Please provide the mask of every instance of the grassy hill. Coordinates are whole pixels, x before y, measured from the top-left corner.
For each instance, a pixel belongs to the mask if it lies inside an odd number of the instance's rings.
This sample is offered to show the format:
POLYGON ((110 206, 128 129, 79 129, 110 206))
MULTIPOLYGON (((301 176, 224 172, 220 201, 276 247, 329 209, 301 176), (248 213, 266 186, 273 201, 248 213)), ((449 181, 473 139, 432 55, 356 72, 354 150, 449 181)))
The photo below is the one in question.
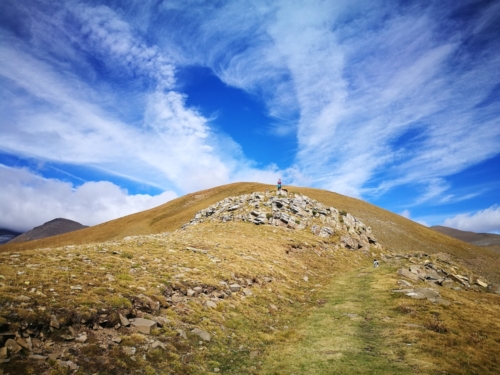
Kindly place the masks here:
MULTIPOLYGON (((472 245, 450 237, 414 222, 403 217, 363 201, 320 189, 306 188, 290 186, 288 190, 306 195, 325 204, 350 213, 372 228, 377 238, 388 250, 407 253, 418 252, 430 254, 444 252, 454 255, 465 265, 499 283, 500 277, 497 271, 500 265, 497 254, 490 249, 472 245)), ((158 207, 74 232, 40 240, 21 243, 0 245, 0 252, 21 251, 31 249, 78 244, 87 244, 121 239, 127 236, 153 234, 174 231, 190 220, 196 212, 229 196, 235 196, 275 188, 274 185, 267 185, 256 183, 235 183, 193 193, 176 199, 158 207)))
POLYGON ((0 247, 0 359, 5 373, 14 374, 230 374, 352 374, 443 374, 495 374, 500 372, 500 295, 491 292, 494 288, 472 285, 477 276, 491 284, 498 279, 498 255, 456 240, 365 202, 318 189, 288 187, 290 194, 301 193, 327 206, 352 215, 371 227, 373 235, 383 248, 353 250, 341 245, 342 238, 350 234, 341 230, 326 239, 307 229, 302 230, 243 222, 206 222, 181 229, 198 211, 226 198, 274 188, 262 184, 238 183, 190 194, 153 209, 89 228, 50 238, 0 247), (412 280, 398 276, 397 269, 431 265, 440 272, 467 276, 472 286, 466 288, 458 278, 450 289, 418 279, 412 280), (392 289, 434 288, 441 296, 440 300, 417 299, 392 289), (372 268, 373 257, 382 260, 380 268, 372 268), (143 319, 153 327, 135 327, 143 319), (408 280, 411 286, 402 286, 402 280, 408 280))

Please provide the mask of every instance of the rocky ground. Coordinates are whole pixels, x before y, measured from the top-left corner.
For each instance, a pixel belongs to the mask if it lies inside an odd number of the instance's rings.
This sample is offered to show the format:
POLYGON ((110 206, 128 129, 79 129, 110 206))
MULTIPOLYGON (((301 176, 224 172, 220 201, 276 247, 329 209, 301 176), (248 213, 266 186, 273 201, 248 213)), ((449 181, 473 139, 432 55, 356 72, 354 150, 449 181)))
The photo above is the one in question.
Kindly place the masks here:
POLYGON ((439 288, 444 288, 453 289, 459 291, 466 291, 470 290, 482 292, 489 292, 500 294, 500 284, 488 283, 485 278, 473 274, 450 259, 450 255, 445 253, 432 254, 434 255, 420 254, 411 255, 407 254, 399 254, 383 255, 384 261, 389 262, 396 260, 406 263, 404 267, 400 268, 397 273, 404 278, 398 281, 401 288, 392 291, 394 292, 403 293, 415 299, 427 299, 432 302, 449 306, 450 302, 440 297, 439 288), (430 287, 414 287, 414 283, 425 282, 430 287))

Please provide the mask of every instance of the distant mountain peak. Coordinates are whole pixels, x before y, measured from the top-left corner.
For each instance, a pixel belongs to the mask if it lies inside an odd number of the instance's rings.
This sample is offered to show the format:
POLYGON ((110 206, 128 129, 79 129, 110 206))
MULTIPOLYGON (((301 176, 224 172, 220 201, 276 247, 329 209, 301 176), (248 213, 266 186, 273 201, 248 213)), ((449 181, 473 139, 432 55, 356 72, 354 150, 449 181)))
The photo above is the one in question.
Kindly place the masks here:
POLYGON ((491 246, 500 245, 500 235, 488 233, 478 233, 470 231, 464 231, 456 229, 443 226, 434 226, 430 228, 446 235, 477 246, 491 246))
POLYGON ((63 218, 56 218, 36 227, 31 230, 24 233, 16 237, 9 241, 9 243, 22 242, 40 239, 74 231, 88 227, 79 223, 75 221, 63 218))

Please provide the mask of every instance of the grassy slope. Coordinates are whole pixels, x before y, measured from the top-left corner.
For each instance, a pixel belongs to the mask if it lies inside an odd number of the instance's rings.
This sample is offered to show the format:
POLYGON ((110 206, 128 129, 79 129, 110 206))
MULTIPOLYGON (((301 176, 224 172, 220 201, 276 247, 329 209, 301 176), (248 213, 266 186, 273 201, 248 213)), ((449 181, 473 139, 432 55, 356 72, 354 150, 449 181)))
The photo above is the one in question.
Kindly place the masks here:
POLYGON ((272 351, 264 365, 262 374, 328 374, 407 374, 413 372, 407 361, 399 361, 398 351, 407 349, 405 344, 391 336, 393 326, 392 322, 385 321, 387 314, 396 315, 387 309, 389 296, 385 293, 379 295, 380 281, 375 285, 374 268, 368 268, 366 272, 361 273, 357 270, 337 275, 319 297, 324 303, 312 309, 310 315, 298 326, 296 339, 272 351))
POLYGON ((396 284, 395 267, 384 264, 381 268, 375 269, 369 266, 336 275, 318 296, 322 304, 311 309, 309 315, 298 323, 293 340, 277 344, 270 350, 262 368, 262 374, 379 374, 496 374, 500 372, 500 360, 497 355, 500 345, 499 296, 490 294, 439 289, 442 296, 454 302, 451 306, 436 305, 424 300, 415 300, 400 293, 390 293, 396 284))
MULTIPOLYGON (((174 306, 162 309, 158 314, 172 320, 171 324, 155 332, 153 337, 168 345, 168 351, 140 350, 135 363, 131 361, 118 350, 124 346, 137 346, 144 339, 123 327, 117 332, 124 342, 112 352, 100 350, 94 337, 95 331, 86 328, 90 337, 88 346, 80 348, 65 357, 84 365, 85 358, 91 356, 94 364, 86 364, 81 373, 127 373, 150 366, 159 370, 161 374, 206 374, 214 368, 220 368, 221 372, 239 374, 256 373, 260 361, 269 345, 288 340, 297 317, 306 314, 309 306, 315 304, 313 286, 328 283, 333 274, 358 266, 362 254, 334 247, 338 238, 321 239, 306 231, 299 232, 267 226, 258 226, 248 223, 226 223, 222 224, 201 224, 167 236, 149 237, 144 236, 125 241, 115 241, 103 244, 53 248, 42 251, 28 250, 13 258, 7 253, 0 254, 0 272, 3 284, 0 291, 0 325, 10 322, 10 330, 15 331, 25 323, 32 323, 35 327, 47 322, 53 313, 62 324, 69 324, 76 312, 90 321, 102 311, 109 311, 113 326, 116 322, 116 311, 129 310, 137 295, 143 294, 163 303, 167 288, 179 290, 201 285, 222 290, 221 280, 231 284, 237 278, 254 280, 255 284, 250 287, 253 296, 245 297, 241 292, 218 302, 216 309, 206 308, 204 298, 188 298, 174 306), (200 345, 200 339, 190 332, 194 327, 209 331, 214 337, 211 342, 200 345), (187 246, 207 249, 209 254, 222 261, 214 264, 207 255, 185 250, 187 246), (30 300, 22 305, 16 300, 21 295, 29 295, 30 300), (84 287, 80 292, 72 292, 70 287, 78 284, 84 287), (187 333, 187 340, 176 334, 180 328, 187 333), (99 369, 100 364, 107 358, 111 358, 106 366, 99 369), (265 277, 272 277, 272 282, 263 282, 265 277), (28 292, 31 287, 42 294, 28 292), (18 270, 26 271, 19 275, 18 270)), ((42 373, 41 364, 16 358, 6 367, 7 371, 17 369, 23 373, 42 373)), ((54 333, 58 335, 66 331, 62 329, 54 333)), ((53 341, 60 342, 59 338, 51 336, 53 341)))
MULTIPOLYGON (((182 197, 157 208, 57 238, 56 244, 88 243, 114 240, 107 244, 55 248, 45 251, 36 250, 36 246, 49 247, 52 238, 3 248, 11 251, 25 249, 18 259, 1 253, 0 272, 3 276, 0 303, 13 311, 4 310, 3 319, 7 322, 14 313, 25 321, 46 321, 52 312, 64 320, 63 312, 72 306, 91 316, 104 307, 110 311, 128 306, 135 295, 143 293, 162 302, 165 286, 207 285, 217 287, 222 279, 230 283, 235 277, 263 280, 266 276, 274 278, 270 284, 259 283, 252 287, 253 296, 245 299, 239 294, 220 302, 216 309, 208 309, 197 299, 160 311, 173 323, 155 333, 155 337, 169 345, 168 354, 156 351, 145 353, 146 360, 126 363, 123 368, 131 371, 148 366, 161 369, 161 373, 207 373, 217 367, 224 373, 304 373, 303 368, 310 373, 352 373, 353 368, 359 369, 358 373, 412 373, 442 373, 494 373, 500 368, 494 356, 500 348, 499 296, 486 293, 440 290, 444 298, 457 302, 448 307, 436 306, 427 301, 416 301, 402 295, 388 292, 396 285, 396 266, 384 266, 376 272, 370 268, 370 259, 359 253, 335 248, 336 239, 322 240, 307 231, 298 232, 243 223, 201 224, 165 237, 144 237, 121 242, 116 239, 135 234, 173 231, 192 218, 196 211, 228 196, 265 190, 266 186, 259 184, 232 184, 182 197), (33 286, 54 299, 31 294, 34 313, 16 304, 16 296, 28 293, 26 285, 33 286), (425 328, 411 328, 405 324, 425 325, 433 316, 439 316, 449 329, 447 333, 437 333, 425 328), (199 339, 188 332, 196 326, 216 335, 213 341, 200 347, 199 339), (222 263, 212 263, 207 256, 186 251, 186 245, 202 248, 220 259, 222 263), (84 292, 68 292, 74 284, 84 285, 84 292), (189 333, 186 341, 175 334, 179 328, 189 333), (187 363, 181 358, 191 352, 192 360, 187 363), (352 320, 346 313, 357 314, 352 320), (19 269, 27 271, 20 276, 19 269)), ((445 251, 469 259, 485 259, 487 252, 474 253, 474 247, 435 232, 401 217, 361 201, 318 189, 290 188, 327 204, 351 213, 373 228, 374 234, 384 246, 397 253, 445 251)), ((142 338, 122 328, 118 331, 127 346, 142 338)), ((116 353, 102 353, 102 358, 115 358, 116 353)), ((74 354, 81 362, 89 353, 74 354)), ((89 366, 85 371, 100 371, 89 366)))
POLYGON ((0 247, 0 251, 20 251, 30 249, 77 244, 84 244, 114 240, 129 236, 159 233, 172 231, 177 229, 183 224, 191 220, 195 212, 223 199, 229 196, 240 195, 273 187, 254 183, 235 183, 186 195, 155 208, 130 215, 88 228, 70 233, 34 241, 17 244, 7 244, 0 247))
MULTIPOLYGON (((298 192, 341 210, 347 211, 371 227, 376 237, 383 246, 390 250, 398 252, 422 252, 427 253, 446 252, 457 257, 467 266, 492 281, 500 282, 497 270, 500 269, 499 255, 490 249, 478 247, 455 239, 430 229, 398 215, 363 201, 320 189, 293 187, 288 187, 289 192, 298 192)), ((126 236, 174 231, 193 218, 195 212, 227 197, 275 188, 274 186, 255 183, 234 183, 186 195, 158 207, 78 231, 44 239, 17 244, 8 244, 0 246, 0 251, 20 251, 30 249, 77 244, 85 244, 120 239, 126 236)))

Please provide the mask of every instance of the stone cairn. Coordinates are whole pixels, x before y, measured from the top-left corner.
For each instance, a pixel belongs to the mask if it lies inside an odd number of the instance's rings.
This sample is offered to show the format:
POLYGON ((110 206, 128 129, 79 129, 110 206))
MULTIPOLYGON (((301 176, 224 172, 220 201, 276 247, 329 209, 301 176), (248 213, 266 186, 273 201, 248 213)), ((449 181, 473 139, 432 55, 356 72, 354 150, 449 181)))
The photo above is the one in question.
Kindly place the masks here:
POLYGON ((259 225, 269 225, 287 228, 293 230, 303 230, 308 229, 315 235, 325 238, 329 238, 335 235, 339 236, 341 246, 353 250, 369 251, 371 246, 377 249, 382 248, 373 235, 370 228, 350 214, 332 207, 328 207, 302 194, 295 194, 289 198, 287 192, 277 193, 266 189, 266 193, 256 192, 251 194, 229 197, 197 212, 191 221, 182 226, 182 229, 205 222, 247 222, 259 225))

